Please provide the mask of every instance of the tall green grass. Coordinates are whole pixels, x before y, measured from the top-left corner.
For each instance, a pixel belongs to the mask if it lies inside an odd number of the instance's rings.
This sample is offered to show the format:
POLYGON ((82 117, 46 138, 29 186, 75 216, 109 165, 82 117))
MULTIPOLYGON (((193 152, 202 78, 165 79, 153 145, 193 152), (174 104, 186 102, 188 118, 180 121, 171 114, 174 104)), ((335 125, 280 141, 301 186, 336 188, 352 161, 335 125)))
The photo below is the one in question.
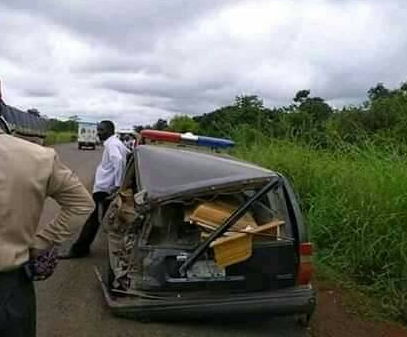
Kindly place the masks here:
POLYGON ((48 146, 61 143, 65 143, 74 142, 78 139, 76 133, 68 132, 62 132, 48 131, 45 140, 45 145, 48 146))
POLYGON ((382 307, 391 314, 400 315, 406 307, 407 299, 407 160, 390 151, 384 152, 368 145, 363 149, 339 146, 337 151, 316 150, 305 145, 286 141, 280 141, 260 136, 255 141, 247 142, 250 138, 241 133, 235 153, 239 157, 285 174, 291 181, 298 194, 310 232, 311 238, 316 246, 316 257, 320 262, 348 275, 368 292, 379 294, 383 300, 382 307))

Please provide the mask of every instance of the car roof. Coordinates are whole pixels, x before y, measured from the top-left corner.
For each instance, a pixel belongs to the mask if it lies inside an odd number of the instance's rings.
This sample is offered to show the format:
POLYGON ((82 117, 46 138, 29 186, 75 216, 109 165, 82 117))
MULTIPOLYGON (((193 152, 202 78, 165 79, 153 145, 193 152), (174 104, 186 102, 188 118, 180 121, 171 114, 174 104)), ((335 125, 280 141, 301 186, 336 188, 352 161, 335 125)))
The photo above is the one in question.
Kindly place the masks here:
POLYGON ((139 188, 146 191, 149 199, 165 199, 179 195, 194 193, 205 190, 209 187, 213 190, 232 186, 238 184, 244 185, 250 183, 267 181, 278 175, 274 172, 255 165, 237 160, 233 158, 210 153, 201 152, 186 148, 182 149, 174 147, 168 147, 156 145, 139 145, 135 150, 136 157, 139 188))

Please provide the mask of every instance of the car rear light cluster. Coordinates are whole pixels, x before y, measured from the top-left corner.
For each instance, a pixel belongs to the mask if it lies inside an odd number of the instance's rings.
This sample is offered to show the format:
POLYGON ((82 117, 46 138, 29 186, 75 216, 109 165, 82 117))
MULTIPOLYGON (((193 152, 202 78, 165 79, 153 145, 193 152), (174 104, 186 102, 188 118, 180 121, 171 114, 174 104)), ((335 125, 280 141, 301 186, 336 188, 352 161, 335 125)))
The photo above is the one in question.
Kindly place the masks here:
POLYGON ((301 243, 299 247, 300 260, 298 277, 297 282, 301 285, 305 285, 309 283, 311 279, 312 273, 312 263, 311 259, 312 255, 312 245, 309 241, 305 243, 301 243))
POLYGON ((215 148, 225 148, 234 146, 236 144, 234 142, 228 139, 209 137, 194 135, 191 133, 184 133, 184 134, 173 132, 162 131, 154 130, 150 130, 146 129, 141 131, 141 135, 143 138, 158 141, 163 141, 177 143, 182 143, 192 145, 203 146, 215 148))

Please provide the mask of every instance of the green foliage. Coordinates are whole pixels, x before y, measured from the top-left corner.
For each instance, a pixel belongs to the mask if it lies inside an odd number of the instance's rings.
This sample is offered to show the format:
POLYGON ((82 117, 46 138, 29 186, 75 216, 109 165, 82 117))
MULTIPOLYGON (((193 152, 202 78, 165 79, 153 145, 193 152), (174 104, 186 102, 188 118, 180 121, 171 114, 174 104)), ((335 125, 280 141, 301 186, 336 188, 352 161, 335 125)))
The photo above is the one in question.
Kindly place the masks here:
POLYGON ((76 116, 72 116, 72 117, 67 120, 68 121, 63 121, 56 119, 49 119, 48 122, 48 130, 58 132, 77 132, 78 128, 78 124, 79 118, 76 116))
POLYGON ((319 261, 349 275, 368 291, 375 294, 386 295, 387 301, 384 309, 396 315, 401 314, 405 304, 407 291, 407 232, 404 227, 407 220, 407 183, 406 174, 407 160, 392 152, 384 153, 373 145, 366 146, 364 150, 352 146, 338 151, 316 150, 309 146, 291 142, 273 139, 253 142, 250 138, 235 150, 235 154, 244 159, 283 173, 292 181, 301 198, 301 205, 309 225, 311 238, 317 247, 317 257, 319 261))
POLYGON ((140 125, 134 125, 133 128, 134 131, 139 133, 141 131, 144 129, 149 129, 151 128, 146 126, 140 125))
POLYGON ((247 95, 243 95, 241 96, 237 96, 235 99, 235 107, 241 109, 248 109, 261 110, 264 108, 262 99, 257 98, 259 97, 255 95, 251 95, 245 96, 247 95))
POLYGON ((298 91, 293 99, 294 102, 301 103, 306 99, 307 99, 310 93, 310 90, 301 90, 299 91, 298 91))
POLYGON ((186 115, 177 115, 171 119, 168 129, 172 131, 183 133, 188 132, 197 133, 199 129, 199 124, 194 120, 190 117, 186 115))
POLYGON ((373 101, 377 99, 388 97, 392 94, 391 93, 383 84, 384 83, 379 82, 375 87, 369 89, 368 92, 368 96, 371 101, 373 101))
POLYGON ((45 139, 45 143, 44 145, 48 146, 60 143, 66 143, 75 142, 77 139, 77 133, 68 132, 64 132, 48 131, 45 139))
POLYGON ((236 130, 240 128, 252 128, 267 136, 279 139, 298 141, 308 144, 315 148, 335 148, 340 141, 341 147, 352 145, 364 146, 365 142, 372 142, 377 146, 387 147, 397 145, 400 153, 406 153, 407 145, 407 82, 403 82, 397 89, 389 90, 381 82, 368 90, 369 100, 358 106, 351 106, 335 111, 322 97, 311 97, 311 91, 307 89, 298 91, 293 99, 293 104, 277 108, 269 108, 265 107, 262 100, 256 95, 247 95, 237 96, 233 104, 221 107, 211 112, 192 118, 185 116, 176 116, 169 124, 164 120, 160 119, 152 126, 134 126, 138 130, 148 127, 160 130, 168 129, 182 132, 191 131, 204 135, 222 137, 231 137, 236 135, 236 130))
POLYGON ((166 120, 159 118, 161 119, 158 119, 156 123, 152 126, 153 129, 158 130, 166 130, 168 127, 168 122, 166 120))
POLYGON ((239 96, 235 98, 235 103, 232 105, 223 107, 212 112, 194 118, 195 121, 199 123, 199 130, 200 134, 222 137, 230 137, 234 132, 235 128, 241 125, 249 125, 266 134, 270 134, 271 130, 271 123, 276 116, 276 112, 270 109, 264 108, 262 100, 254 95, 249 96, 239 96))

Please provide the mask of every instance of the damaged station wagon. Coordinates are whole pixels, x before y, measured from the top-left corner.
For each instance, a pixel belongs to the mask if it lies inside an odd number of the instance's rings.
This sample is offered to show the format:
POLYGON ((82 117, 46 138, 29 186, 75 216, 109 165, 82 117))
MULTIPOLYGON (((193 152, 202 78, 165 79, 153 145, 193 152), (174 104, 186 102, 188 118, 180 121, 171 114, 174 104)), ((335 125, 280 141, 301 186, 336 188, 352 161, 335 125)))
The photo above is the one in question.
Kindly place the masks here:
POLYGON ((195 144, 215 148, 225 148, 233 145, 232 141, 221 139, 151 130, 142 130, 142 142, 137 146, 129 160, 123 184, 117 196, 111 204, 103 220, 103 226, 107 236, 109 256, 108 270, 103 277, 96 269, 107 304, 115 314, 143 320, 193 318, 209 315, 230 314, 296 314, 307 322, 316 307, 316 295, 310 283, 311 273, 311 247, 296 198, 287 180, 281 174, 241 161, 220 153, 200 151, 195 144), (181 144, 168 144, 177 141, 181 144))

